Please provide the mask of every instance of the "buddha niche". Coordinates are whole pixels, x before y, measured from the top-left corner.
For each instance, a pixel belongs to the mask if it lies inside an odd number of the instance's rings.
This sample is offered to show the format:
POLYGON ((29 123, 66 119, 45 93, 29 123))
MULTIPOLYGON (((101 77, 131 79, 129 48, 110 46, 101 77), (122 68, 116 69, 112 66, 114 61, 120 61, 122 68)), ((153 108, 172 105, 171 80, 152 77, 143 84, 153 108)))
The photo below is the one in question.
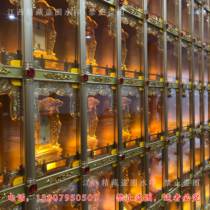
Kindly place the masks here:
POLYGON ((122 29, 121 33, 122 31, 122 70, 126 70, 125 71, 127 70, 126 64, 127 52, 128 52, 127 47, 127 40, 129 36, 127 32, 123 29, 122 29))

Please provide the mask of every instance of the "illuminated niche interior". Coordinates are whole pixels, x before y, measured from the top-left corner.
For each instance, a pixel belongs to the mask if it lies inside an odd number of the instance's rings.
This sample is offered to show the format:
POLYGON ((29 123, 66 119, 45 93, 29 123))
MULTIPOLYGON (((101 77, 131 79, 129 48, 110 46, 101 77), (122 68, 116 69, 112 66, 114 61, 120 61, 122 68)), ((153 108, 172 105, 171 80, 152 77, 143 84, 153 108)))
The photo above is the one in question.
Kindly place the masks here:
MULTIPOLYGON (((203 183, 200 182, 200 184, 199 182, 200 186, 195 186, 195 193, 196 193, 201 196, 199 197, 202 197, 202 189, 203 185, 202 187, 203 183)), ((199 199, 199 200, 195 202, 196 206, 196 209, 201 209, 201 199, 199 199)), ((201 181, 200 179, 199 181, 201 181)))
POLYGON ((210 149, 209 134, 208 133, 204 133, 204 141, 205 151, 204 149, 205 156, 205 160, 209 160, 210 158, 210 149))
POLYGON ((186 127, 190 125, 190 107, 189 102, 190 104, 189 95, 189 91, 185 91, 183 94, 182 99, 182 123, 183 127, 186 127))
POLYGON ((163 176, 162 171, 163 164, 162 155, 162 151, 160 150, 158 151, 152 151, 150 154, 150 162, 149 166, 150 166, 149 170, 150 182, 149 188, 151 193, 155 193, 159 192, 162 188, 163 185, 162 180, 163 176))
POLYGON ((201 39, 201 34, 200 36, 201 32, 200 34, 201 28, 200 22, 201 18, 201 14, 202 12, 200 8, 199 9, 199 5, 195 4, 194 3, 195 8, 194 6, 194 31, 193 35, 198 39, 201 39))
POLYGON ((122 58, 122 67, 123 73, 125 77, 138 78, 142 75, 143 69, 143 39, 142 35, 143 29, 142 24, 135 19, 132 18, 125 15, 125 16, 122 17, 122 36, 122 54, 121 52, 122 58))
POLYGON ((194 111, 195 115, 195 126, 201 125, 200 124, 200 110, 201 112, 200 108, 201 110, 200 105, 200 94, 198 90, 195 90, 194 93, 195 109, 194 111))
POLYGON ((156 135, 162 132, 163 128, 162 122, 163 124, 162 118, 163 108, 162 101, 163 103, 162 93, 160 90, 156 89, 150 89, 148 102, 149 116, 149 123, 148 128, 150 136, 153 140, 153 137, 156 138, 156 135))
POLYGON ((199 166, 201 163, 201 142, 200 138, 196 137, 195 138, 195 166, 199 166))
POLYGON ((210 67, 210 57, 206 52, 204 55, 204 82, 207 86, 208 84, 208 83, 210 80, 210 75, 209 71, 210 67))
POLYGON ((178 45, 176 40, 169 36, 168 35, 167 42, 167 80, 170 82, 175 82, 177 78, 178 66, 178 45))
POLYGON ((132 8, 138 9, 143 8, 143 0, 125 0, 124 3, 124 5, 128 5, 134 7, 132 8))
POLYGON ((21 37, 20 39, 21 33, 21 21, 20 23, 21 16, 17 14, 18 8, 19 8, 15 1, 7 0, 1 0, 0 15, 0 23, 1 27, 0 34, 0 63, 4 64, 5 65, 10 65, 16 67, 20 67, 21 65, 21 61, 22 57, 21 52, 21 37))
POLYGON ((177 18, 178 20, 178 0, 167 0, 167 19, 168 23, 173 25, 177 25, 178 21, 177 18))
POLYGON ((177 127, 177 102, 176 91, 175 89, 171 89, 168 93, 168 128, 169 132, 173 132, 177 127))
POLYGON ((89 85, 88 88, 88 104, 87 102, 88 110, 88 129, 87 127, 88 135, 88 150, 90 151, 99 149, 104 147, 111 146, 115 143, 115 135, 116 131, 115 124, 115 110, 114 112, 115 104, 115 94, 113 88, 108 85, 89 85))
POLYGON ((210 38, 210 16, 204 9, 204 40, 206 43, 210 43, 210 40, 209 42, 210 38))
POLYGON ((185 174, 189 172, 190 172, 190 143, 189 139, 184 139, 183 148, 182 147, 183 155, 183 173, 185 174))
POLYGON ((160 17, 162 16, 162 8, 163 8, 162 4, 162 0, 148 0, 148 10, 151 15, 154 15, 160 17))
POLYGON ((66 0, 36 0, 35 4, 33 20, 33 42, 35 62, 36 67, 39 68, 68 71, 74 73, 78 73, 78 49, 77 45, 78 41, 78 27, 76 7, 76 1, 66 0))
POLYGON ((21 115, 20 106, 21 108, 20 95, 21 89, 10 82, 12 81, 2 79, 0 82, 1 91, 0 89, 0 141, 1 139, 0 148, 1 153, 0 160, 0 185, 9 186, 13 185, 13 181, 16 176, 21 175, 21 169, 23 169, 22 151, 21 149, 22 143, 21 138, 22 140, 21 129, 21 115))
POLYGON ((104 75, 114 76, 115 70, 115 62, 116 58, 115 51, 115 42, 114 19, 114 8, 103 6, 94 2, 88 1, 87 4, 86 28, 86 51, 87 55, 86 58, 86 62, 88 66, 88 72, 90 73, 104 75))
POLYGON ((190 48, 186 45, 183 43, 181 44, 183 44, 182 47, 182 67, 181 65, 182 71, 182 82, 184 83, 188 83, 190 81, 190 77, 191 61, 191 55, 190 48))
POLYGON ((143 108, 141 96, 141 92, 135 87, 122 87, 122 104, 123 124, 123 129, 122 133, 123 137, 123 142, 125 143, 131 141, 127 146, 134 146, 136 142, 133 142, 133 140, 138 140, 142 137, 143 127, 142 129, 143 115, 143 108))
MULTIPOLYGON (((76 90, 68 84, 50 83, 36 83, 35 92, 35 110, 36 108, 35 117, 35 146, 36 160, 37 164, 42 164, 50 162, 68 158, 73 157, 79 152, 78 121, 76 105, 77 101, 77 97, 76 90)), ((56 168, 57 166, 53 166, 56 168)))
POLYGON ((207 89, 206 92, 205 90, 203 96, 204 94, 204 123, 207 124, 208 124, 209 114, 209 101, 208 103, 209 97, 207 89))
POLYGON ((195 84, 199 84, 199 81, 200 83, 202 79, 201 77, 202 61, 202 55, 200 50, 196 49, 194 51, 194 82, 195 84))
MULTIPOLYGON (((123 165, 123 180, 125 180, 126 186, 124 186, 123 193, 125 194, 129 194, 132 196, 142 195, 143 196, 145 192, 145 185, 146 181, 145 180, 145 176, 143 170, 143 160, 138 158, 134 159, 133 159, 126 163, 124 167, 123 165)), ((124 203, 125 207, 126 210, 134 210, 132 209, 136 207, 141 203, 140 199, 139 201, 126 202, 124 203)))
POLYGON ((161 33, 156 29, 152 27, 149 27, 148 30, 148 63, 149 79, 152 80, 158 80, 161 76, 162 78, 163 64, 163 39, 162 33, 161 33))
POLYGON ((175 181, 177 179, 178 171, 177 165, 178 163, 177 148, 177 144, 176 142, 172 144, 170 146, 169 144, 168 151, 168 171, 169 169, 168 174, 168 180, 171 182, 175 181))
POLYGON ((210 174, 208 173, 206 173, 205 178, 205 193, 206 201, 208 201, 210 197, 210 180, 209 176, 210 174))
POLYGON ((185 32, 189 32, 190 28, 189 29, 190 24, 191 8, 191 1, 189 0, 182 0, 182 9, 181 7, 182 13, 182 30, 185 32))
POLYGON ((98 171, 90 175, 87 181, 88 191, 89 194, 92 194, 98 197, 97 201, 88 202, 89 209, 99 210, 103 209, 104 210, 109 210, 113 209, 113 210, 117 209, 116 196, 117 190, 116 185, 113 180, 115 180, 114 170, 110 168, 106 168, 108 169, 98 171))

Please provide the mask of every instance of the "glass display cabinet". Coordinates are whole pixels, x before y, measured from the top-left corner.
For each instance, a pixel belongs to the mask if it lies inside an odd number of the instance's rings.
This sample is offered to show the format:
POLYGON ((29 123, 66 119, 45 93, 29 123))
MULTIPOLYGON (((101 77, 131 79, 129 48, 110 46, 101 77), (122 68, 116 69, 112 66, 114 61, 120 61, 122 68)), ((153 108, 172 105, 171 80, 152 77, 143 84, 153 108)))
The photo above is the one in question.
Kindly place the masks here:
POLYGON ((194 4, 194 34, 193 32, 194 37, 198 40, 201 40, 201 21, 202 11, 201 7, 197 4, 194 4))
POLYGON ((123 141, 125 148, 129 148, 133 147, 138 146, 143 136, 143 92, 138 89, 140 88, 134 87, 125 86, 123 87, 122 88, 122 105, 123 125, 123 129, 122 133, 123 137, 123 141))
POLYGON ((150 152, 149 157, 149 180, 150 178, 149 184, 149 188, 150 192, 158 198, 160 195, 161 197, 160 193, 162 192, 163 182, 163 166, 164 162, 163 161, 162 151, 160 148, 159 150, 153 151, 150 152))
POLYGON ((177 143, 175 142, 173 143, 168 146, 168 178, 169 184, 173 183, 178 177, 178 152, 177 143))
POLYGON ((73 73, 78 73, 78 49, 77 45, 78 41, 78 26, 77 5, 76 1, 64 0, 60 1, 52 0, 37 0, 34 2, 33 15, 33 48, 34 64, 36 68, 43 69, 65 71, 73 73))
POLYGON ((200 116, 201 118, 200 114, 201 110, 200 104, 200 100, 201 98, 199 90, 195 90, 194 93, 194 105, 195 121, 195 126, 198 127, 200 125, 201 121, 200 116))
POLYGON ((162 14, 163 10, 162 12, 163 6, 163 0, 148 0, 147 7, 148 5, 148 10, 149 14, 153 16, 162 17, 162 14))
POLYGON ((210 158, 210 141, 209 134, 210 133, 206 132, 204 134, 204 156, 206 161, 208 161, 210 158))
POLYGON ((1 27, 0 34, 0 63, 4 65, 8 65, 12 67, 21 67, 22 64, 21 59, 22 61, 21 42, 21 14, 19 14, 19 6, 16 1, 3 0, 1 1, 0 14, 0 23, 1 27))
POLYGON ((202 72, 201 74, 202 70, 202 51, 197 48, 194 48, 194 84, 198 85, 198 84, 202 82, 202 72))
POLYGON ((110 153, 110 150, 115 147, 117 143, 116 132, 117 129, 115 125, 116 125, 115 100, 115 87, 107 85, 88 85, 88 100, 87 104, 88 108, 88 126, 87 130, 88 136, 87 140, 88 144, 88 152, 95 156, 100 155, 106 154, 110 153))
POLYGON ((151 26, 149 26, 148 31, 148 65, 149 79, 152 80, 159 80, 163 73, 163 35, 160 31, 155 28, 151 26))
POLYGON ((202 10, 204 11, 204 42, 208 43, 209 45, 210 41, 209 42, 210 39, 210 23, 209 25, 210 21, 210 13, 207 13, 206 10, 202 10))
POLYGON ((182 6, 181 4, 182 18, 182 28, 183 32, 191 33, 190 32, 190 21, 192 13, 191 12, 191 0, 182 0, 181 2, 182 6))
POLYGON ((204 124, 207 125, 208 124, 209 114, 209 110, 210 112, 209 107, 209 94, 207 90, 205 90, 203 94, 204 98, 204 124))
POLYGON ((131 8, 141 11, 142 11, 143 7, 143 0, 125 0, 124 3, 125 6, 131 8))
POLYGON ((135 78, 143 79, 143 28, 142 23, 136 19, 131 17, 127 15, 123 15, 122 20, 122 38, 121 45, 122 49, 121 53, 122 61, 122 69, 123 75, 124 77, 135 78))
POLYGON ((80 150, 80 146, 78 132, 78 113, 77 106, 78 102, 77 91, 77 86, 72 85, 68 83, 40 82, 36 82, 35 85, 35 135, 34 133, 35 141, 35 152, 36 156, 37 172, 39 176, 44 172, 51 172, 58 169, 66 166, 70 166, 77 158, 79 154, 80 150))
POLYGON ((148 124, 148 129, 151 141, 157 140, 157 139, 161 133, 162 133, 164 128, 163 127, 163 92, 159 89, 155 88, 151 88, 149 91, 148 108, 149 113, 148 114, 149 123, 148 124))
POLYGON ((183 129, 187 128, 190 124, 190 94, 188 90, 186 90, 183 92, 182 99, 182 123, 183 129))
POLYGON ((95 74, 100 75, 115 76, 116 66, 115 41, 115 18, 114 14, 115 14, 114 8, 106 6, 105 4, 101 4, 98 2, 88 0, 86 4, 87 9, 86 10, 86 55, 87 73, 95 74))
POLYGON ((188 174, 191 170, 191 161, 190 154, 191 156, 190 147, 190 140, 186 138, 183 141, 182 147, 183 157, 183 169, 182 167, 183 174, 188 174))
POLYGON ((144 162, 143 158, 139 157, 137 157, 126 161, 126 162, 123 166, 123 180, 122 178, 123 183, 122 183, 124 188, 123 190, 123 194, 132 196, 134 198, 138 198, 139 195, 139 199, 134 199, 134 200, 129 202, 129 201, 124 203, 124 206, 126 210, 132 210, 138 208, 139 210, 140 205, 142 202, 140 198, 145 194, 145 187, 146 182, 145 179, 144 166, 144 162))
POLYGON ((176 82, 176 81, 178 78, 178 43, 176 39, 172 36, 168 35, 167 38, 167 81, 170 82, 176 82))
POLYGON ((79 190, 80 186, 79 179, 75 179, 68 182, 64 184, 65 183, 60 184, 60 185, 45 189, 45 190, 37 195, 37 199, 36 208, 38 210, 80 210, 82 209, 81 204, 79 201, 81 200, 81 196, 79 194, 79 190), (47 201, 46 196, 48 196, 48 200, 47 201))
POLYGON ((168 92, 167 100, 168 102, 168 130, 169 134, 173 134, 175 130, 176 130, 178 126, 176 125, 178 124, 177 119, 178 108, 177 103, 177 90, 175 89, 169 89, 168 92))
POLYGON ((21 81, 15 80, 1 79, 0 82, 0 132, 0 150, 1 154, 0 159, 0 188, 12 187, 22 183, 23 181, 24 170, 23 165, 23 154, 22 131, 22 104, 21 95, 22 87, 21 81))
POLYGON ((201 166, 200 165, 202 160, 201 159, 201 139, 200 138, 196 136, 195 139, 195 159, 194 157, 195 161, 195 167, 201 166))
POLYGON ((94 200, 88 203, 88 209, 93 210, 117 210, 118 208, 118 203, 116 200, 118 185, 118 180, 116 177, 116 173, 115 169, 110 166, 103 168, 103 170, 97 171, 92 172, 87 181, 88 190, 88 194, 92 194, 97 198, 95 202, 94 200))
POLYGON ((172 25, 177 26, 178 24, 178 20, 179 10, 178 12, 179 1, 177 0, 167 0, 167 22, 172 25))
POLYGON ((191 50, 190 45, 189 47, 186 43, 182 42, 182 59, 181 63, 182 73, 182 83, 189 83, 191 78, 190 79, 191 67, 191 62, 192 58, 191 54, 191 50))

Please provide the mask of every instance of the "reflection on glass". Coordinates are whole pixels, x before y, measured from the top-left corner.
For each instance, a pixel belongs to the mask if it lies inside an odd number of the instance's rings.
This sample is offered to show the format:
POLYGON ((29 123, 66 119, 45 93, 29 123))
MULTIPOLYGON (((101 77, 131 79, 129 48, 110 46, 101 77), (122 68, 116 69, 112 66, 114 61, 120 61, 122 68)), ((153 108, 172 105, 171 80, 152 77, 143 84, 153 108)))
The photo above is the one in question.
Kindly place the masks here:
POLYGON ((148 10, 151 15, 153 15, 161 17, 162 15, 162 11, 163 5, 162 0, 148 0, 148 10))
POLYGON ((114 109, 115 95, 113 90, 111 86, 106 85, 92 85, 88 86, 88 130, 88 149, 89 151, 96 150, 107 147, 108 146, 113 146, 115 142, 115 111, 114 109))
POLYGON ((176 40, 171 37, 168 36, 167 47, 167 80, 170 82, 175 82, 177 77, 178 67, 178 45, 176 40))
POLYGON ((77 195, 79 192, 79 183, 76 182, 78 181, 72 181, 68 183, 67 182, 64 186, 63 184, 59 185, 59 187, 53 187, 45 190, 43 193, 47 195, 52 195, 52 199, 53 198, 51 202, 41 201, 42 199, 42 194, 39 195, 37 201, 37 210, 77 210, 81 209, 80 204, 69 197, 72 195, 77 195), (62 197, 63 194, 63 199, 62 197))
POLYGON ((204 140, 205 152, 204 150, 205 154, 205 160, 209 160, 210 158, 210 142, 209 133, 207 132, 205 133, 204 134, 204 140))
MULTIPOLYGON (((134 159, 132 159, 127 162, 123 168, 123 180, 126 180, 126 186, 124 186, 124 190, 123 192, 124 194, 128 194, 134 197, 138 195, 144 195, 145 191, 145 182, 146 184, 145 178, 143 166, 143 160, 138 158, 134 159)), ((136 207, 141 203, 140 199, 139 201, 126 202, 124 203, 126 210, 132 210, 136 207)))
MULTIPOLYGON (((6 187, 13 186, 15 182, 15 177, 22 175, 23 169, 23 165, 21 143, 22 136, 21 135, 21 101, 20 97, 21 91, 20 87, 16 85, 8 80, 3 80, 3 78, 0 82, 0 129, 0 150, 1 154, 0 159, 0 186, 4 186, 6 187)), ((16 82, 20 84, 20 81, 16 82)))
POLYGON ((123 16, 122 19, 122 54, 121 52, 122 58, 122 68, 124 76, 134 78, 134 77, 139 78, 143 71, 143 44, 142 40, 143 40, 142 34, 143 30, 141 23, 137 22, 138 21, 127 16, 123 16))
POLYGON ((149 95, 149 108, 149 124, 148 128, 149 130, 149 134, 150 134, 152 138, 152 136, 162 132, 163 128, 162 115, 163 117, 163 106, 162 104, 163 100, 163 96, 160 90, 155 89, 151 89, 149 95))
POLYGON ((197 84, 202 81, 201 75, 202 67, 202 56, 201 51, 200 51, 197 49, 195 49, 194 54, 194 83, 197 84))
POLYGON ((163 64, 163 37, 161 33, 157 31, 158 30, 152 27, 149 27, 148 32, 148 60, 149 78, 151 80, 157 80, 162 76, 163 64))
MULTIPOLYGON (((76 106, 77 100, 77 93, 76 89, 72 87, 68 84, 50 83, 36 83, 35 92, 35 106, 36 110, 35 115, 35 131, 36 153, 36 160, 38 165, 43 164, 49 163, 55 161, 72 157, 76 155, 79 151, 78 130, 78 122, 76 106)), ((47 164, 47 170, 51 170, 65 165, 65 160, 63 163, 59 162, 52 164, 47 164)))
POLYGON ((161 150, 159 151, 152 151, 150 154, 150 160, 149 164, 150 168, 149 167, 150 184, 150 192, 152 193, 156 193, 162 189, 162 177, 163 179, 162 171, 163 163, 162 156, 162 152, 161 150))
POLYGON ((168 151, 168 178, 170 182, 172 182, 176 180, 177 178, 178 172, 177 163, 178 165, 177 149, 177 144, 176 142, 174 143, 170 145, 169 144, 168 151))
POLYGON ((196 137, 195 138, 195 166, 199 166, 201 163, 201 142, 200 138, 196 137))
POLYGON ((168 23, 169 23, 173 25, 177 25, 178 23, 178 0, 167 0, 167 19, 168 23))
POLYGON ((86 60, 88 73, 104 75, 114 76, 115 70, 115 49, 114 51, 115 45, 114 19, 114 9, 91 2, 88 2, 87 5, 86 28, 86 45, 87 55, 86 60))
POLYGON ((182 30, 186 32, 191 32, 189 31, 190 29, 190 25, 191 9, 191 4, 190 0, 182 0, 182 10, 181 8, 182 14, 182 30))
POLYGON ((183 83, 187 83, 190 81, 190 77, 191 61, 191 52, 189 47, 184 45, 182 47, 182 81, 183 83))
POLYGON ((195 126, 198 126, 200 123, 200 94, 198 90, 195 90, 194 93, 195 108, 194 112, 195 114, 195 126))
POLYGON ((128 5, 131 6, 136 9, 143 8, 143 0, 125 0, 124 3, 124 5, 128 5))
POLYGON ((101 170, 91 174, 88 179, 87 182, 88 189, 88 193, 93 195, 98 198, 97 201, 93 201, 88 203, 88 209, 91 210, 113 210, 117 209, 116 195, 117 191, 117 187, 115 182, 116 178, 115 177, 114 170, 109 168, 110 169, 101 170))
POLYGON ((182 123, 183 127, 186 127, 190 125, 190 108, 189 103, 190 105, 189 96, 189 91, 185 91, 184 95, 183 93, 182 102, 182 123))
POLYGON ((183 156, 183 173, 185 174, 189 172, 191 167, 190 166, 190 143, 189 139, 184 139, 183 148, 182 146, 183 156))
POLYGON ((57 70, 68 71, 74 73, 78 73, 78 56, 77 39, 78 33, 76 5, 76 1, 72 1, 64 0, 60 1, 52 0, 38 0, 35 4, 34 10, 33 23, 33 41, 35 64, 36 68, 50 69, 57 70))
POLYGON ((20 67, 21 65, 22 54, 21 49, 21 17, 18 13, 19 8, 17 4, 17 1, 1 0, 0 7, 0 23, 1 27, 0 34, 0 63, 5 65, 9 65, 13 67, 20 67))
POLYGON ((209 100, 208 96, 209 98, 208 91, 204 91, 204 123, 207 124, 208 124, 208 122, 209 116, 208 118, 209 114, 209 105, 208 100, 209 100))
POLYGON ((175 89, 171 89, 169 93, 168 94, 168 130, 171 131, 175 130, 177 127, 177 104, 176 91, 175 89))
POLYGON ((135 144, 134 140, 138 140, 139 141, 142 136, 143 128, 142 129, 143 115, 143 108, 141 96, 141 92, 135 87, 123 87, 122 90, 122 102, 123 122, 123 142, 126 143, 127 141, 126 147, 129 146, 135 146, 135 144))
POLYGON ((204 40, 206 43, 210 43, 210 17, 209 13, 208 13, 204 10, 203 9, 204 13, 204 40))
POLYGON ((194 4, 194 36, 199 39, 200 37, 201 39, 201 32, 200 34, 201 28, 200 22, 201 18, 201 15, 202 11, 197 4, 194 4))

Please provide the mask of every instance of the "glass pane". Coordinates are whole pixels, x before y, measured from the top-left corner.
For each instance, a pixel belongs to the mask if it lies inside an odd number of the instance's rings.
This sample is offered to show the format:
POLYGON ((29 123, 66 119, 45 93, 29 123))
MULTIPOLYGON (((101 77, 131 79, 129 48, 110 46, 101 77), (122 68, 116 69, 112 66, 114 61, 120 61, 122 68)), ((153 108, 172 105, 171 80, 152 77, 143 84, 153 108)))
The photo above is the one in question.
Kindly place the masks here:
POLYGON ((0 23, 1 27, 0 32, 0 63, 14 67, 19 67, 22 65, 21 60, 22 60, 21 43, 21 13, 19 13, 20 10, 17 4, 17 1, 1 0, 0 5, 0 23))
POLYGON ((81 198, 81 197, 79 193, 79 183, 75 180, 74 180, 64 184, 61 184, 58 186, 46 189, 42 192, 37 195, 37 210, 80 210, 81 208, 80 202, 81 198), (46 199, 46 194, 48 197, 48 199, 46 199))
POLYGON ((151 140, 154 140, 156 137, 157 139, 157 134, 161 133, 163 130, 163 123, 162 119, 163 115, 163 96, 161 91, 157 89, 150 89, 149 98, 149 105, 148 110, 149 108, 149 123, 148 127, 149 131, 149 134, 151 138, 151 140))
POLYGON ((190 108, 189 103, 190 105, 189 96, 189 91, 186 91, 182 98, 182 121, 183 127, 185 127, 189 126, 190 122, 190 108))
POLYGON ((209 134, 210 133, 206 132, 204 134, 204 140, 205 152, 204 150, 205 154, 205 160, 209 160, 210 156, 210 141, 209 134))
POLYGON ((162 16, 162 11, 163 5, 162 0, 148 0, 148 12, 152 15, 154 15, 160 17, 162 16))
POLYGON ((136 9, 143 8, 143 0, 128 0, 124 1, 125 3, 123 4, 131 6, 136 9))
POLYGON ((195 107, 195 126, 198 126, 200 123, 200 94, 198 90, 195 90, 194 93, 195 107))
POLYGON ((92 152, 93 151, 97 151, 98 156, 100 154, 107 153, 109 148, 114 146, 116 137, 115 135, 116 131, 115 124, 115 95, 114 88, 113 88, 108 85, 89 85, 88 88, 88 144, 88 151, 92 152))
POLYGON ((89 208, 87 209, 102 210, 100 209, 107 210, 115 210, 119 209, 117 207, 118 205, 116 201, 117 187, 116 179, 115 170, 111 168, 106 168, 108 169, 103 168, 103 170, 92 172, 87 181, 88 191, 89 194, 93 194, 97 197, 97 201, 95 201, 89 202, 89 208))
POLYGON ((190 81, 190 77, 191 61, 191 53, 190 49, 191 51, 190 47, 184 46, 183 44, 182 49, 182 81, 183 83, 187 83, 190 81))
POLYGON ((177 25, 178 23, 178 0, 167 0, 167 19, 168 23, 172 24, 173 25, 177 25))
POLYGON ((122 66, 123 76, 133 78, 140 78, 141 75, 142 77, 143 71, 143 29, 142 24, 137 21, 136 19, 132 19, 131 17, 127 16, 123 16, 122 19, 122 54, 121 52, 122 58, 122 66))
POLYGON ((202 56, 201 51, 200 51, 196 49, 194 52, 194 83, 197 84, 202 81, 201 73, 202 69, 202 56))
POLYGON ((35 132, 36 154, 36 161, 38 166, 40 166, 39 170, 37 169, 38 176, 42 174, 43 166, 48 173, 56 169, 65 167, 68 162, 72 163, 72 159, 79 153, 80 149, 78 134, 78 112, 76 104, 77 104, 77 87, 74 87, 67 83, 53 83, 42 82, 36 83, 35 92, 35 132))
POLYGON ((210 43, 210 14, 205 11, 207 10, 203 10, 204 14, 204 40, 206 43, 210 43))
POLYGON ((190 25, 191 9, 191 4, 190 0, 182 0, 182 30, 186 32, 190 32, 190 25))
POLYGON ((204 55, 204 84, 207 85, 208 85, 208 83, 210 80, 210 75, 209 71, 210 67, 210 57, 206 52, 204 55))
POLYGON ((22 142, 22 134, 21 130, 22 122, 21 124, 22 115, 21 110, 22 106, 21 97, 21 81, 12 81, 4 79, 0 79, 0 85, 1 89, 0 90, 0 142, 1 140, 0 147, 1 156, 0 161, 0 187, 8 187, 15 186, 16 178, 22 179, 23 173, 23 165, 22 142))
POLYGON ((115 61, 116 57, 115 52, 115 33, 114 29, 115 25, 114 24, 115 18, 114 14, 115 12, 112 7, 108 7, 93 3, 88 2, 87 5, 86 28, 86 47, 87 57, 86 55, 87 71, 88 73, 104 75, 114 76, 115 72, 115 61))
POLYGON ((200 138, 196 137, 195 138, 195 166, 199 166, 201 163, 201 142, 200 138))
MULTIPOLYGON (((141 159, 138 157, 139 158, 135 158, 128 161, 126 163, 123 167, 123 184, 125 181, 123 192, 123 194, 131 195, 132 197, 137 198, 138 195, 143 196, 145 192, 145 182, 146 184, 144 171, 143 164, 143 159, 141 159)), ((129 202, 125 202, 124 204, 126 209, 128 210, 132 210, 136 207, 137 208, 141 202, 140 198, 138 201, 136 198, 136 201, 129 202)))
POLYGON ((205 124, 208 124, 208 121, 209 117, 208 119, 209 107, 208 99, 209 100, 208 96, 209 98, 208 91, 204 91, 204 120, 205 124))
POLYGON ((162 33, 161 33, 154 28, 153 27, 149 27, 148 32, 148 60, 149 78, 151 80, 158 80, 161 75, 162 77, 163 63, 163 38, 162 33))
POLYGON ((36 1, 34 12, 33 21, 33 44, 34 50, 33 54, 35 59, 35 64, 36 68, 48 69, 66 71, 74 73, 78 73, 78 49, 77 45, 78 29, 77 13, 76 8, 77 8, 76 1, 70 1, 66 2, 65 0, 56 1, 58 0, 45 0, 41 1, 36 1))
POLYGON ((150 159, 149 163, 150 169, 149 167, 150 184, 150 192, 154 194, 155 193, 159 192, 162 188, 162 177, 163 179, 162 170, 163 164, 162 155, 162 151, 160 150, 158 151, 154 151, 150 152, 150 159))
POLYGON ((177 179, 178 171, 178 163, 177 148, 177 144, 176 142, 168 146, 168 171, 169 169, 168 173, 168 177, 170 178, 168 178, 170 183, 176 180, 177 179))
POLYGON ((142 101, 143 103, 142 97, 142 93, 135 87, 124 87, 126 86, 122 87, 122 99, 123 129, 123 143, 124 141, 126 147, 131 147, 139 145, 137 144, 140 140, 142 138, 143 132, 143 126, 142 128, 143 122, 143 108, 142 101))
POLYGON ((185 174, 189 172, 190 172, 190 162, 191 164, 190 159, 190 140, 188 139, 184 139, 183 148, 182 146, 183 154, 183 173, 185 174))
POLYGON ((167 46, 167 80, 170 82, 175 82, 177 78, 178 66, 178 44, 176 40, 171 37, 168 37, 167 46))
POLYGON ((169 93, 168 94, 168 129, 170 133, 170 131, 173 132, 177 127, 177 104, 176 91, 175 89, 171 89, 169 93))
POLYGON ((194 36, 199 39, 201 39, 201 32, 200 34, 201 30, 201 23, 200 25, 201 21, 201 17, 202 11, 197 4, 194 4, 195 8, 194 6, 194 36))

